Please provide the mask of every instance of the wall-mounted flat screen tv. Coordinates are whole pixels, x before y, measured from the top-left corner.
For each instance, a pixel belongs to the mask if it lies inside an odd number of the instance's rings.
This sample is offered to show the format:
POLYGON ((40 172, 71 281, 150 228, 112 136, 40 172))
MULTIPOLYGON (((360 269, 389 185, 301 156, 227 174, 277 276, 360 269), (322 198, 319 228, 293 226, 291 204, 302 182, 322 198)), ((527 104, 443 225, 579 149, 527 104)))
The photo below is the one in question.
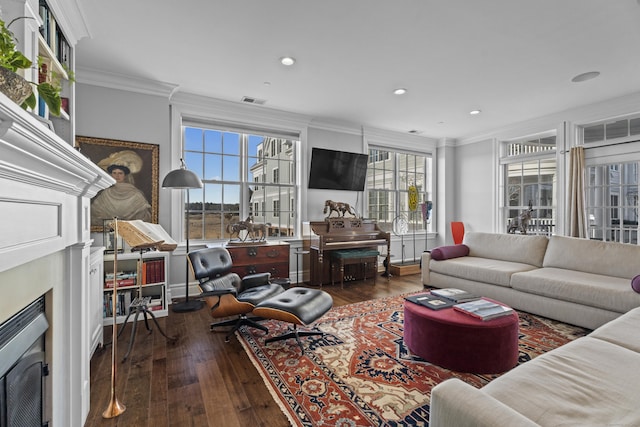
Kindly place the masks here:
POLYGON ((309 181, 308 187, 312 189, 324 189, 358 191, 363 191, 366 178, 368 155, 356 153, 317 148, 313 148, 311 161, 309 181))

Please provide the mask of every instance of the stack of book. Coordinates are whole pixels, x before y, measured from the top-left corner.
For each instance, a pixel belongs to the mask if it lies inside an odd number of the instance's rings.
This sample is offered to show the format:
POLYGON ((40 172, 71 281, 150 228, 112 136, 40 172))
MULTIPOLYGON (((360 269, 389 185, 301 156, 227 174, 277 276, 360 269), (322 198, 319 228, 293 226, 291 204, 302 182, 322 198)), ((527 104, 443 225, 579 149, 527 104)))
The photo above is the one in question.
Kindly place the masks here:
POLYGON ((449 307, 454 306, 455 302, 447 299, 429 294, 421 294, 417 295, 405 297, 406 300, 416 304, 424 306, 434 310, 438 310, 449 307))
POLYGON ((459 304, 453 306, 454 309, 484 321, 512 314, 514 309, 485 299, 477 299, 477 300, 459 304))
POLYGON ((440 297, 442 297, 455 302, 456 303, 461 303, 480 299, 480 296, 474 294, 460 289, 454 288, 445 288, 441 289, 434 289, 430 291, 431 294, 440 297))

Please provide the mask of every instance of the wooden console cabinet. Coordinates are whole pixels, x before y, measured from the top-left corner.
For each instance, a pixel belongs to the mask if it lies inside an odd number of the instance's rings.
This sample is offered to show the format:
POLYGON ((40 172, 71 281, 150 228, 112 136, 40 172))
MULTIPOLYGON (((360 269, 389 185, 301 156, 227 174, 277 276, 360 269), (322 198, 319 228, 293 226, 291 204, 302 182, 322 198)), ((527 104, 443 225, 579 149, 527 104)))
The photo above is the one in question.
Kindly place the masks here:
POLYGON ((280 279, 289 278, 290 246, 287 242, 266 242, 259 244, 228 244, 224 247, 230 252, 233 262, 233 266, 232 271, 236 273, 241 277, 251 274, 269 272, 274 279, 280 279))

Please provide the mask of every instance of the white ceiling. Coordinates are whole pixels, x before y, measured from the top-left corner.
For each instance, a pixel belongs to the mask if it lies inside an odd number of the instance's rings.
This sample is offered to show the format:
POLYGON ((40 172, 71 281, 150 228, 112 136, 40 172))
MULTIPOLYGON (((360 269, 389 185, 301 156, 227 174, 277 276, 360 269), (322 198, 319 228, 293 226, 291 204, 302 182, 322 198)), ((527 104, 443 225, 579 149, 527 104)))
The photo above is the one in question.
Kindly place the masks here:
POLYGON ((481 134, 505 125, 640 91, 640 0, 315 0, 78 0, 90 36, 79 41, 76 52, 79 82, 91 69, 176 85, 177 90, 239 103, 244 96, 266 100, 263 107, 401 132, 418 130, 423 136, 461 138, 481 134), (600 71, 599 78, 580 83, 571 83, 572 76, 589 71, 600 71), (281 56, 294 56, 298 62, 288 69, 278 62, 281 56), (391 94, 397 86, 409 89, 404 97, 391 94), (482 109, 482 115, 469 116, 471 109, 482 109))

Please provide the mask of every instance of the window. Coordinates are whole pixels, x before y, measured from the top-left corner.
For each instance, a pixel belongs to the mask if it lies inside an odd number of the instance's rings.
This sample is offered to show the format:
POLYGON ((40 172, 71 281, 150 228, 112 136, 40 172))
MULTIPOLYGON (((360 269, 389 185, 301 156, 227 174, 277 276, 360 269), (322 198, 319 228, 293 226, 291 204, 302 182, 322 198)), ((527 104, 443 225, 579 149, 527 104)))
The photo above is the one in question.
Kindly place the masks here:
POLYGON ((291 171, 295 169, 295 148, 299 142, 297 138, 274 137, 269 135, 194 126, 184 126, 183 131, 184 160, 188 169, 196 173, 203 180, 204 188, 189 190, 190 202, 190 238, 205 240, 226 239, 230 238, 230 225, 241 220, 252 220, 256 223, 268 223, 268 236, 294 236, 296 232, 295 225, 295 215, 280 215, 280 207, 296 206, 298 183, 285 177, 295 177, 291 171), (264 206, 272 206, 274 210, 266 211, 264 206))
POLYGON ((639 170, 640 162, 629 162, 588 166, 586 170, 587 216, 591 239, 638 244, 638 208, 639 170))
POLYGON ((409 225, 408 232, 426 231, 429 223, 423 215, 422 206, 428 200, 432 190, 430 180, 428 179, 431 168, 431 156, 402 152, 394 152, 372 147, 369 151, 369 161, 367 171, 367 182, 368 216, 376 221, 382 230, 398 232, 393 226, 401 220, 409 225), (412 212, 409 207, 409 190, 410 186, 415 186, 418 194, 418 209, 412 212))
POLYGON ((556 136, 546 136, 541 138, 503 142, 503 155, 501 159, 504 179, 504 201, 501 218, 506 230, 508 225, 531 206, 533 210, 527 231, 530 234, 553 234, 555 228, 557 179, 556 168, 556 136))

